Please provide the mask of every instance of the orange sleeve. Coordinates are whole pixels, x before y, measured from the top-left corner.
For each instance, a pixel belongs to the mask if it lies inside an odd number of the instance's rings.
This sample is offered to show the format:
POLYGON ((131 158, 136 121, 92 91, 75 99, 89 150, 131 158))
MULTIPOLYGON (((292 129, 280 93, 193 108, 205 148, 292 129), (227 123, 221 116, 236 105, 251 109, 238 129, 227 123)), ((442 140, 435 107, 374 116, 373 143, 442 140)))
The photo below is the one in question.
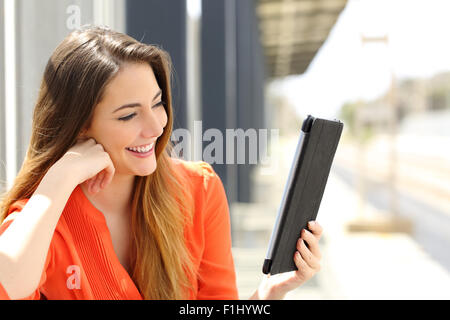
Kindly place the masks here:
POLYGON ((1 284, 0 282, 0 300, 11 300, 9 296, 1 284))
MULTIPOLYGON (((50 246, 46 259, 44 266, 43 272, 37 289, 29 296, 20 300, 39 300, 42 298, 40 292, 39 288, 44 284, 50 271, 50 267, 53 255, 52 252, 52 246, 50 246)), ((20 212, 26 202, 22 201, 14 208, 16 208, 15 212, 11 213, 13 210, 12 208, 15 204, 11 207, 10 211, 11 215, 0 225, 0 237, 9 226, 10 226, 14 219, 13 216, 20 212)), ((0 282, 0 300, 11 300, 11 299, 4 288, 0 282)))
POLYGON ((223 185, 220 179, 208 164, 210 173, 206 179, 206 192, 204 212, 204 224, 205 246, 199 269, 197 299, 203 300, 238 299, 235 270, 231 248, 231 231, 229 209, 225 192, 223 185))

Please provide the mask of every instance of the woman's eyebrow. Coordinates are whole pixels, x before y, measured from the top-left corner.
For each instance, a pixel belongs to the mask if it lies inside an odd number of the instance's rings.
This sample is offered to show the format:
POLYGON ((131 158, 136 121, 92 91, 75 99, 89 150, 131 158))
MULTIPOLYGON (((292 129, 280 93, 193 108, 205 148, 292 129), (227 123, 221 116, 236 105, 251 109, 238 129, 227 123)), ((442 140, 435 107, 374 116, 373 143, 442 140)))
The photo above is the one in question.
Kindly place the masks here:
MULTIPOLYGON (((139 103, 132 103, 121 106, 112 112, 114 113, 120 110, 127 108, 137 107, 141 107, 141 104, 139 103)), ((156 98, 157 98, 162 94, 162 90, 159 90, 157 94, 154 97, 152 101, 156 100, 156 98)))
POLYGON ((152 101, 153 101, 162 94, 162 90, 160 89, 154 97, 152 101))

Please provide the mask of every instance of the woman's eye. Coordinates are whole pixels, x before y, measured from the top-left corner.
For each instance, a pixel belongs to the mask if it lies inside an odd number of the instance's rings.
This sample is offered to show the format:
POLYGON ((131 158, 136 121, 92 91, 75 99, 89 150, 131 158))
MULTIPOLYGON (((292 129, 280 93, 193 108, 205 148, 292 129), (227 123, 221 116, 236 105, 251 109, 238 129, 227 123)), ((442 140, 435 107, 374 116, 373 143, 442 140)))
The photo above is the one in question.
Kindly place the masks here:
POLYGON ((123 121, 127 121, 132 119, 136 114, 137 113, 132 113, 134 114, 131 114, 127 116, 120 118, 117 120, 123 121))
MULTIPOLYGON (((130 120, 136 116, 136 113, 133 113, 129 115, 118 119, 118 120, 122 121, 126 121, 130 120)), ((160 102, 156 104, 151 108, 154 108, 165 105, 165 102, 161 101, 160 102)))
POLYGON ((153 106, 153 108, 154 108, 165 105, 165 102, 161 101, 160 102, 153 106))

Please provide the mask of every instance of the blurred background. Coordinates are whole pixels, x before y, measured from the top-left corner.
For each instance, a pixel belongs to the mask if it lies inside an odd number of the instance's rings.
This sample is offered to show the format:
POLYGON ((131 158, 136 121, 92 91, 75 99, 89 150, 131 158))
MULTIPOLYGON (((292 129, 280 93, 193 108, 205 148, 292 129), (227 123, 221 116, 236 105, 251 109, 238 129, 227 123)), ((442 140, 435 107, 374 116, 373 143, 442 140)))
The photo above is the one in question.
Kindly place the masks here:
MULTIPOLYGON (((258 162, 252 163, 249 144, 256 142, 246 135, 245 163, 211 163, 223 182, 229 201, 234 254, 240 298, 246 299, 254 292, 262 276, 261 268, 299 135, 302 121, 307 115, 343 121, 344 128, 321 204, 317 220, 325 228, 320 244, 323 255, 321 271, 304 285, 288 294, 287 299, 450 299, 450 44, 448 40, 450 2, 444 0, 92 0, 0 0, 0 192, 9 188, 23 161, 29 142, 32 113, 45 65, 52 52, 67 34, 85 24, 106 25, 146 43, 160 45, 171 54, 175 70, 173 90, 176 128, 184 128, 194 133, 196 121, 201 121, 201 133, 209 129, 217 129, 225 135, 227 128, 269 133, 258 137, 258 162)), ((202 154, 197 152, 189 160, 202 160, 202 154)), ((203 149, 210 143, 202 139, 203 149)), ((224 157, 230 151, 224 147, 224 157)))

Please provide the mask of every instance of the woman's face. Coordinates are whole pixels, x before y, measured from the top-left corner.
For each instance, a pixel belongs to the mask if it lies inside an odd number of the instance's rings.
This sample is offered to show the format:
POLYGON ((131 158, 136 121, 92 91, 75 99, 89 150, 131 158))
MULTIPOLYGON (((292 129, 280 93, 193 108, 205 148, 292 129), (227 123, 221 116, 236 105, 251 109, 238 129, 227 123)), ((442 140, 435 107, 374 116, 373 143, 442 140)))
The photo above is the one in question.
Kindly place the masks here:
POLYGON ((155 146, 158 138, 163 134, 163 130, 167 123, 167 115, 162 102, 162 94, 152 69, 147 63, 131 63, 123 66, 118 73, 107 86, 102 100, 95 108, 91 126, 83 135, 94 139, 101 144, 109 155, 115 167, 115 174, 145 176, 154 172, 156 168, 155 146))

